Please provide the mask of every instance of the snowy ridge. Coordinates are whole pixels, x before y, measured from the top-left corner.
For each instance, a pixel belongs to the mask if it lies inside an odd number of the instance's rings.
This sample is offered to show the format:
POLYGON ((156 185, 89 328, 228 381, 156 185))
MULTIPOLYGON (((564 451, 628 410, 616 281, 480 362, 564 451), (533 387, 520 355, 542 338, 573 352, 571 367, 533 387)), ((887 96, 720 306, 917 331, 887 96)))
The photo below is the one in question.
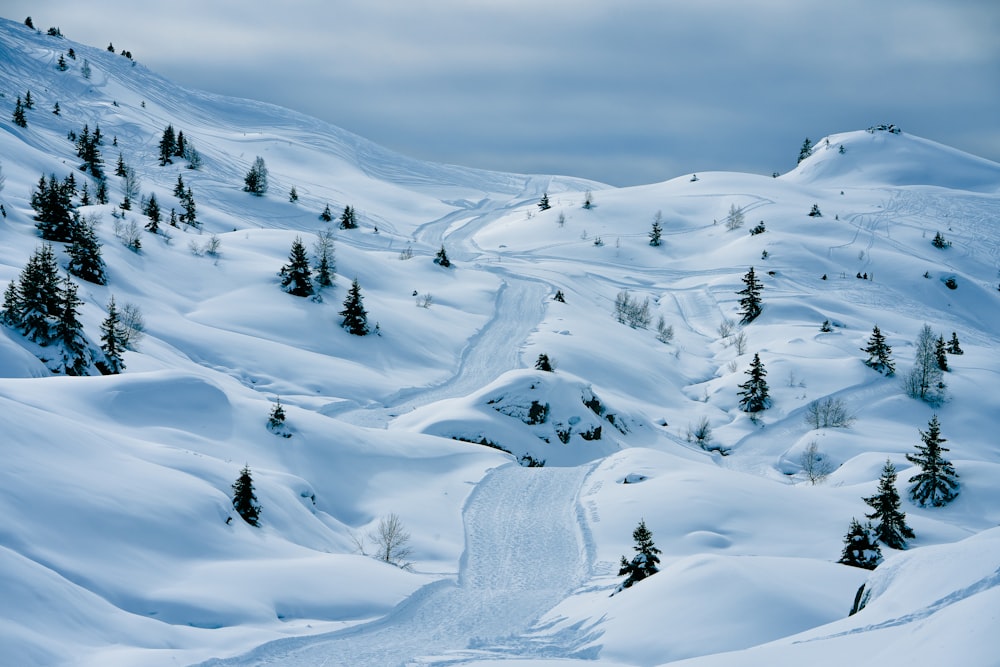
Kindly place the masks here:
MULTIPOLYGON (((17 279, 40 241, 30 200, 41 174, 96 184, 82 171, 69 133, 100 125, 111 203, 79 207, 97 223, 109 284, 78 283, 83 331, 96 350, 110 298, 141 310, 146 331, 119 376, 54 376, 39 358, 49 351, 0 326, 0 413, 5 423, 0 471, 0 661, 20 665, 479 665, 691 665, 994 664, 1000 457, 996 447, 1000 377, 1000 166, 919 137, 879 130, 833 133, 793 170, 777 178, 719 171, 634 188, 614 188, 567 176, 505 174, 413 161, 328 124, 271 105, 185 90, 125 57, 4 21, 0 22, 0 204, 0 289, 17 279), (862 519, 886 459, 892 460, 914 540, 870 572, 837 564, 851 517, 862 519), (922 508, 906 499, 911 451, 935 414, 961 481, 961 495, 945 508, 922 508), (948 356, 946 399, 935 407, 905 396, 900 379, 914 363, 914 342, 924 322, 947 340, 954 331, 965 353, 948 356), (284 293, 277 274, 297 236, 310 250, 320 229, 335 231, 336 284, 310 300, 284 293), (136 173, 142 195, 179 210, 173 187, 181 176, 197 201, 199 223, 146 232, 140 207, 121 213, 122 179, 112 175, 119 152, 136 173), (632 554, 631 531, 643 519, 662 552, 660 573, 614 596, 620 557, 632 554), (398 516, 411 536, 411 571, 376 561, 367 536, 390 513, 398 516), (773 405, 754 422, 739 407, 738 388, 755 353, 766 366, 773 405), (353 337, 340 327, 342 301, 355 278, 378 336, 353 337), (183 160, 159 167, 157 144, 166 125, 183 132, 204 159, 196 171, 183 160), (232 510, 232 485, 244 464, 252 469, 262 524, 252 528, 232 510), (887 378, 864 365, 862 350, 875 323, 891 345, 898 376, 887 378), (849 428, 813 429, 804 418, 814 400, 840 400, 854 421, 849 428), (763 285, 761 317, 739 326, 741 280, 752 265, 763 285), (243 177, 257 155, 267 160, 270 188, 261 198, 243 192, 243 177), (649 322, 628 326, 613 315, 622 291, 648 306, 649 322), (832 469, 818 484, 809 483, 802 457, 814 443, 832 469), (140 226, 142 248, 133 252, 115 235, 115 214, 140 226), (278 399, 287 413, 285 439, 264 426, 278 399), (24 129, 11 122, 15 99, 32 91, 24 129), (338 230, 335 217, 349 204, 358 212, 359 229, 338 230), (862 584, 869 600, 858 614, 846 616, 862 584), (662 223, 662 245, 648 244, 653 219, 662 223), (547 462, 543 469, 512 465, 522 455, 547 462), (443 245, 454 265, 446 269, 431 261, 443 245), (727 228, 734 205, 746 218, 743 227, 727 228), (552 373, 533 368, 543 353, 556 365, 552 373), (693 437, 702 419, 711 428, 708 440, 693 437), (220 244, 214 257, 203 250, 213 236, 220 244), (328 203, 335 222, 317 218, 328 203), (65 73, 55 66, 73 48, 65 73)), ((55 243, 57 262, 67 265, 64 243, 55 243)))

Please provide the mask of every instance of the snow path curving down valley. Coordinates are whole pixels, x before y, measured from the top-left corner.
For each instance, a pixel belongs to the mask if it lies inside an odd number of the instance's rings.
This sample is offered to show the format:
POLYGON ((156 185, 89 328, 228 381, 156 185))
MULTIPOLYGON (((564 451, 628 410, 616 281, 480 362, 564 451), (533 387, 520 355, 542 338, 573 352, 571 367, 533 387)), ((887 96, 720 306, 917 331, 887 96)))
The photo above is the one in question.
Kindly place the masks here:
POLYGON ((579 630, 548 636, 530 633, 541 617, 585 581, 592 566, 577 497, 591 466, 572 468, 525 468, 509 465, 491 471, 471 494, 464 512, 466 546, 457 580, 442 580, 424 587, 380 620, 334 633, 271 642, 238 657, 201 663, 203 667, 268 665, 299 666, 339 665, 383 667, 450 664, 472 658, 548 657, 592 654, 596 649, 581 649, 594 638, 579 630))

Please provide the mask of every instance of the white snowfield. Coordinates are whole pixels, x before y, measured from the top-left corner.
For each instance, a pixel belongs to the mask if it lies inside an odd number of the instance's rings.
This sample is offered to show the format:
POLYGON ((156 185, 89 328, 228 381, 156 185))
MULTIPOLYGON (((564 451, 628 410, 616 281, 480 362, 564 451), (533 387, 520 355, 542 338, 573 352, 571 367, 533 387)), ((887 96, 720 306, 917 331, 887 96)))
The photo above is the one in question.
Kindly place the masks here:
MULTIPOLYGON (((97 182, 81 170, 71 134, 100 127, 110 203, 79 206, 96 224, 109 284, 78 281, 79 317, 96 356, 109 300, 139 309, 145 329, 118 376, 67 377, 50 372, 55 352, 0 324, 0 665, 116 667, 185 665, 508 666, 937 665, 996 666, 1000 599, 1000 449, 1000 165, 903 132, 874 128, 830 134, 796 167, 778 177, 710 171, 640 187, 614 188, 572 177, 494 173, 409 159, 325 123, 274 106, 182 89, 128 58, 0 19, 0 291, 14 283, 41 243, 30 199, 41 177, 73 178, 93 196, 97 182), (887 458, 897 467, 902 506, 916 537, 870 572, 837 563, 851 519, 863 520, 887 458), (905 493, 917 468, 906 459, 935 414, 960 479, 960 495, 944 508, 919 507, 905 493), (914 364, 914 341, 925 323, 947 340, 957 335, 964 353, 947 355, 945 400, 933 406, 905 395, 902 380, 914 364), (281 291, 278 274, 298 236, 313 257, 316 231, 335 232, 335 285, 305 299, 281 291), (620 559, 633 556, 632 531, 644 520, 662 554, 659 573, 615 595, 620 559), (168 218, 179 177, 194 194, 199 224, 147 230, 140 203, 154 193, 168 218), (374 560, 370 532, 394 513, 410 535, 410 570, 374 560), (740 410, 738 391, 755 353, 766 367, 772 405, 756 421, 740 410), (357 278, 375 335, 354 337, 340 327, 343 297, 357 278), (261 508, 260 527, 248 526, 232 508, 232 483, 248 465, 261 508), (168 123, 202 156, 198 170, 182 157, 160 167, 157 145, 168 123), (862 351, 876 323, 892 348, 896 377, 866 367, 862 351), (763 284, 761 317, 740 325, 739 290, 751 265, 763 284), (851 424, 815 429, 806 418, 814 401, 839 401, 851 424), (243 191, 243 178, 258 155, 267 162, 270 189, 260 198, 243 191), (622 292, 648 308, 649 322, 621 323, 613 313, 622 292), (142 193, 122 212, 123 179, 113 174, 119 156, 134 172, 142 193), (286 411, 285 438, 265 428, 277 399, 286 411), (11 122, 17 96, 34 100, 23 128, 11 122), (360 228, 341 231, 335 221, 347 205, 356 209, 360 228), (811 484, 804 456, 816 450, 827 469, 811 484), (133 252, 119 238, 133 222, 142 246, 133 252), (662 223, 662 245, 648 244, 653 220, 662 223), (742 228, 726 224, 733 205, 745 215, 742 228), (542 353, 556 365, 553 373, 534 368, 542 353), (443 245, 454 266, 432 262, 443 245), (864 608, 848 616, 861 586, 864 608), (335 222, 318 220, 328 204, 335 222)), ((67 267, 65 243, 52 244, 58 263, 67 267)))
POLYGON ((534 636, 530 632, 541 616, 587 579, 591 571, 575 502, 588 468, 545 468, 523 469, 510 465, 492 471, 477 485, 464 511, 466 547, 457 581, 446 579, 425 586, 379 621, 318 637, 278 640, 233 659, 208 661, 202 665, 255 665, 278 664, 291 666, 331 664, 375 667, 410 664, 442 664, 486 657, 501 659, 511 656, 571 656, 589 639, 584 633, 564 633, 554 636, 534 636))

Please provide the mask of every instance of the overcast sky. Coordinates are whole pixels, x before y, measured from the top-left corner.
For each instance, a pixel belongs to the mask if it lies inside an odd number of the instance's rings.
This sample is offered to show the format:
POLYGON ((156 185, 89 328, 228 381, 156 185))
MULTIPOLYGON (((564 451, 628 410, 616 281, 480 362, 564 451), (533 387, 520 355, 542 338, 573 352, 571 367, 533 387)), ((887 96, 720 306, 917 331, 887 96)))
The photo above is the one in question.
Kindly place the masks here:
POLYGON ((261 0, 3 0, 3 17, 19 21, 31 14, 37 29, 58 26, 67 38, 94 46, 113 44, 153 70, 184 86, 276 103, 328 121, 412 157, 503 171, 570 174, 621 186, 654 182, 697 171, 730 170, 768 174, 793 168, 803 140, 882 123, 1000 162, 1000 0, 421 0, 287 0, 280 3, 261 0))

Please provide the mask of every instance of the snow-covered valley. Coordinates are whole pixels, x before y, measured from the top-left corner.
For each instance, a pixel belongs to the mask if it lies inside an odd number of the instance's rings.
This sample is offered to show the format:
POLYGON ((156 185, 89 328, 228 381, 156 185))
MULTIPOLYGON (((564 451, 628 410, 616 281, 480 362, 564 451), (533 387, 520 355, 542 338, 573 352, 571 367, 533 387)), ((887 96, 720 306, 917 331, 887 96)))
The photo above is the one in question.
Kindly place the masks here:
POLYGON ((831 134, 785 175, 702 172, 621 189, 567 176, 504 174, 415 161, 320 121, 274 106, 183 89, 126 57, 0 19, 0 287, 10 291, 42 244, 32 200, 41 176, 76 180, 75 209, 94 225, 107 271, 106 285, 68 276, 68 243, 52 242, 60 273, 78 288, 78 316, 94 362, 102 360, 102 329, 111 299, 142 314, 142 336, 124 351, 122 373, 76 377, 54 372, 57 345, 35 343, 10 321, 0 327, 0 449, 0 665, 522 665, 686 665, 997 664, 1000 567, 1000 165, 888 127, 831 134), (887 458, 896 466, 903 511, 915 536, 871 571, 838 563, 852 517, 863 521, 887 458), (959 496, 944 507, 919 506, 905 492, 919 468, 908 460, 936 415, 959 478, 959 496), (332 232, 335 283, 304 299, 282 291, 280 272, 298 238, 313 256, 321 232, 332 232), (962 354, 948 354, 941 400, 912 399, 905 389, 924 324, 937 336, 960 339, 962 354), (659 573, 617 593, 620 558, 633 555, 632 531, 644 520, 661 552, 659 573), (81 170, 75 142, 99 126, 109 203, 80 203, 82 187, 94 198, 99 180, 81 170), (409 534, 408 569, 375 559, 369 534, 394 515, 409 534), (767 367, 768 408, 752 415, 741 409, 740 392, 755 354, 767 367), (261 525, 251 526, 233 509, 233 486, 245 465, 253 474, 261 525), (345 298, 356 279, 373 333, 356 337, 341 327, 345 298), (863 363, 874 325, 890 346, 897 373, 888 377, 863 363), (181 131, 198 153, 159 164, 159 143, 166 127, 181 131), (745 275, 752 266, 762 286, 760 316, 740 324, 745 275), (266 161, 268 188, 258 197, 243 189, 256 157, 266 161), (184 209, 178 178, 197 201, 197 224, 166 222, 184 209), (630 325, 615 314, 624 293, 647 311, 630 325), (844 410, 841 425, 810 423, 821 404, 844 410), (165 220, 151 233, 142 206, 154 194, 165 220), (20 126, 13 113, 29 91, 34 103, 20 126), (357 211, 357 229, 339 228, 345 206, 357 211), (286 414, 280 430, 267 427, 278 401, 286 414), (534 367, 542 354, 555 364, 552 373, 534 367), (653 221, 662 228, 660 245, 650 244, 653 221), (127 180, 139 190, 126 211, 127 180), (864 608, 848 616, 863 585, 864 608), (132 176, 114 175, 119 158, 132 176), (452 266, 433 260, 444 248, 452 266))

